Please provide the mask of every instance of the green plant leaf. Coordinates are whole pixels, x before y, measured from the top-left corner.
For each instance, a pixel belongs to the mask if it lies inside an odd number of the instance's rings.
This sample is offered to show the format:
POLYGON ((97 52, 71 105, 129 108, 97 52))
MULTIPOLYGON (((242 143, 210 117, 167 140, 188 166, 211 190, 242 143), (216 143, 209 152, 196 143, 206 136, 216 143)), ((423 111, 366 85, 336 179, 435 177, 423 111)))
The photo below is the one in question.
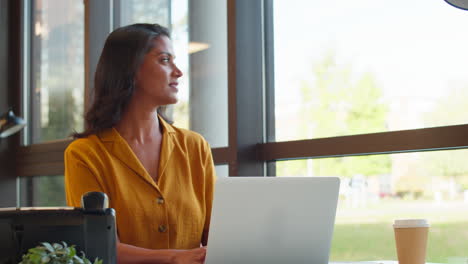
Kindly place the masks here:
POLYGON ((54 247, 50 244, 51 243, 45 242, 40 243, 50 252, 52 253, 56 251, 55 250, 54 247))
POLYGON ((36 255, 42 256, 48 253, 46 252, 45 248, 41 247, 35 247, 37 248, 33 248, 27 251, 30 253, 36 255))
POLYGON ((93 264, 86 258, 84 258, 84 263, 87 264, 93 264))
POLYGON ((70 253, 69 256, 72 257, 76 256, 76 250, 74 246, 72 246, 68 249, 70 249, 70 253))
POLYGON ((63 249, 58 249, 56 250, 56 254, 58 255, 65 256, 63 255, 67 256, 68 255, 66 249, 61 248, 63 249))
POLYGON ((46 263, 50 262, 51 258, 48 256, 43 256, 41 259, 41 263, 46 263))
MULTIPOLYGON (((75 245, 68 246, 65 242, 61 241, 62 244, 58 243, 53 243, 43 242, 38 246, 34 248, 29 249, 27 254, 23 255, 22 260, 19 264, 92 264, 90 260, 86 258, 85 252, 81 252, 82 257, 77 256, 75 245)), ((97 258, 94 260, 94 264, 102 264, 102 261, 97 258)))
POLYGON ((40 264, 41 262, 41 256, 39 255, 31 255, 30 257, 30 261, 35 264, 40 264))
POLYGON ((74 256, 73 258, 73 262, 76 263, 83 264, 84 262, 84 260, 77 256, 74 256))
POLYGON ((58 250, 61 249, 63 249, 63 246, 62 245, 57 243, 53 243, 53 247, 58 250))

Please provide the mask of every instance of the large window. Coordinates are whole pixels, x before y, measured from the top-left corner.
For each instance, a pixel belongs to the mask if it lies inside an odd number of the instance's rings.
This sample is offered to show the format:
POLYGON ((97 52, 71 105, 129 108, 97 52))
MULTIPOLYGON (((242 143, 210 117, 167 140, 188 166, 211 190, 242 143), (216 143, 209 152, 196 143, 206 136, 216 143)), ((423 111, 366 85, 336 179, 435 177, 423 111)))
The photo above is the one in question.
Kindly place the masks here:
POLYGON ((468 23, 468 14, 441 1, 416 0, 412 1, 399 0, 386 2, 369 0, 346 3, 334 0, 326 1, 276 0, 274 4, 275 86, 276 99, 275 103, 276 141, 306 139, 390 131, 468 123, 468 116, 464 114, 468 108, 464 102, 468 99, 468 76, 466 72, 468 65, 468 35, 460 34, 468 23))
MULTIPOLYGON (((336 176, 341 178, 340 198, 331 255, 333 261, 396 259, 392 222, 398 218, 426 218, 432 223, 429 239, 427 261, 432 262, 455 263, 467 255, 461 242, 468 239, 467 234, 458 232, 458 228, 468 224, 468 168, 466 164, 468 150, 451 150, 397 154, 367 155, 382 153, 413 151, 418 149, 403 147, 412 145, 409 129, 420 129, 417 133, 431 133, 428 128, 464 124, 468 123, 466 100, 468 99, 468 51, 468 36, 460 34, 468 23, 468 13, 454 8, 443 1, 380 1, 366 0, 357 2, 325 1, 275 0, 273 8, 274 62, 274 135, 272 142, 285 141, 283 148, 290 148, 289 142, 303 140, 304 144, 296 149, 301 150, 287 157, 293 160, 276 161, 276 176, 336 176), (399 139, 403 142, 399 148, 391 141, 399 139), (316 147, 308 150, 306 142, 316 147)), ((428 150, 433 142, 442 140, 457 130, 453 130, 444 136, 434 134, 416 147, 428 150)))
POLYGON ((73 130, 82 130, 81 115, 86 107, 83 71, 91 77, 105 37, 113 28, 137 22, 159 23, 170 27, 178 64, 184 74, 180 81, 180 102, 171 108, 176 126, 192 129, 202 134, 212 146, 218 176, 337 176, 343 180, 331 255, 333 261, 396 259, 391 224, 394 218, 425 217, 432 223, 428 254, 429 262, 456 262, 467 255, 460 246, 468 238, 464 232, 456 232, 468 223, 468 169, 465 164, 468 145, 468 122, 464 102, 468 97, 468 41, 464 27, 468 22, 468 12, 454 8, 441 0, 388 1, 256 0, 149 0, 83 1, 22 0, 31 4, 32 15, 24 18, 31 26, 31 75, 31 99, 30 139, 20 151, 18 168, 19 176, 34 180, 22 181, 29 205, 60 205, 64 192, 50 192, 51 188, 61 189, 62 177, 63 171, 63 151, 70 141, 49 141, 66 138, 73 130), (383 241, 371 245, 365 241, 383 241), (85 67, 82 57, 89 59, 85 67), (49 192, 42 196, 36 192, 49 192), (88 43, 86 51, 82 43, 88 43))
POLYGON ((35 143, 66 138, 72 133, 83 129, 84 93, 84 6, 83 1, 41 0, 31 1, 32 14, 31 27, 32 52, 31 57, 31 74, 30 111, 32 119, 28 121, 31 127, 31 143, 35 143))
MULTIPOLYGON (((223 147, 228 145, 227 100, 227 34, 226 1, 199 1, 195 6, 186 0, 137 0, 106 2, 46 0, 23 0, 25 29, 27 36, 24 40, 23 54, 27 56, 30 46, 31 56, 27 58, 31 63, 32 67, 25 66, 25 89, 30 89, 29 96, 25 100, 26 112, 31 113, 28 122, 30 126, 24 143, 31 147, 25 147, 21 152, 22 157, 19 167, 19 176, 34 176, 36 178, 24 177, 21 185, 21 205, 57 205, 64 204, 61 177, 38 177, 42 175, 63 175, 63 150, 70 141, 70 133, 83 131, 83 116, 86 102, 85 95, 91 94, 96 58, 100 54, 104 40, 113 28, 135 23, 158 23, 170 29, 176 57, 176 62, 184 75, 180 80, 179 102, 174 106, 168 107, 166 113, 174 119, 176 127, 192 129, 203 134, 212 147, 223 147), (207 98, 212 98, 212 103, 202 103, 207 98), (89 78, 85 87, 85 76, 89 78), (48 199, 53 196, 58 199, 48 199)), ((221 165, 216 167, 220 175, 228 175, 227 166, 221 165)))
POLYGON ((223 147, 228 145, 227 100, 227 32, 226 1, 213 0, 197 1, 196 4, 187 0, 133 0, 129 1, 122 1, 121 12, 121 26, 136 23, 157 23, 170 28, 176 59, 177 66, 182 70, 183 76, 180 80, 179 102, 168 109, 174 120, 177 127, 189 128, 203 134, 212 147, 223 147), (207 97, 212 99, 210 103, 204 103, 207 97))
MULTIPOLYGON (((85 22, 84 17, 84 1, 45 0, 23 1, 24 13, 32 16, 24 18, 25 32, 28 36, 24 38, 23 54, 29 54, 28 63, 24 63, 23 74, 27 79, 24 83, 24 93, 29 95, 24 102, 28 125, 27 134, 22 142, 35 148, 43 143, 69 138, 72 133, 83 130, 84 98, 85 89, 84 36, 85 22)), ((26 170, 28 175, 34 174, 35 178, 27 177, 21 179, 19 186, 20 192, 18 204, 22 206, 54 206, 65 205, 65 199, 63 185, 63 176, 41 176, 43 168, 47 174, 50 167, 50 158, 63 159, 63 152, 53 154, 46 148, 35 153, 39 154, 27 162, 34 167, 29 169, 23 164, 19 165, 20 177, 26 170)), ((58 171, 59 175, 64 173, 58 171)))
POLYGON ((452 241, 464 241, 468 239, 468 234, 458 232, 457 229, 468 225, 468 168, 466 164, 467 150, 431 152, 334 158, 287 161, 277 162, 277 176, 314 176, 318 177, 337 176, 341 178, 340 195, 331 255, 331 259, 336 261, 345 260, 396 259, 396 253, 392 225, 394 219, 425 218, 431 222, 427 258, 429 262, 446 263, 453 258, 466 256, 464 243, 452 243, 452 241))
POLYGON ((124 1, 120 1, 121 5, 120 10, 121 18, 120 25, 126 25, 136 23, 158 23, 166 27, 170 26, 171 22, 171 7, 170 9, 172 0, 126 0, 124 1))
POLYGON ((44 206, 66 206, 66 199, 64 185, 64 179, 63 175, 55 175, 53 176, 36 176, 32 178, 30 177, 21 178, 20 180, 21 192, 22 196, 20 200, 20 206, 26 207, 33 206, 43 207, 44 206))

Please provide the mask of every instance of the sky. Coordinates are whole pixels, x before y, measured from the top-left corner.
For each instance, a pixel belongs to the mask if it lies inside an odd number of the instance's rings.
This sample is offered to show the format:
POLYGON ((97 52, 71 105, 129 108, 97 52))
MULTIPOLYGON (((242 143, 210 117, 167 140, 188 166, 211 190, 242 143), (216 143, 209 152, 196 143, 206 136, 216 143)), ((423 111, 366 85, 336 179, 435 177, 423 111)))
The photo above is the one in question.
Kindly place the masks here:
POLYGON ((387 99, 404 95, 419 96, 423 93, 429 98, 437 98, 443 93, 448 83, 468 83, 468 35, 466 31, 468 24, 468 12, 453 7, 441 0, 326 0, 274 0, 275 52, 275 77, 277 97, 289 103, 297 100, 298 81, 311 80, 313 67, 329 51, 335 52, 338 63, 351 65, 357 75, 367 72, 373 72, 384 89, 387 99))

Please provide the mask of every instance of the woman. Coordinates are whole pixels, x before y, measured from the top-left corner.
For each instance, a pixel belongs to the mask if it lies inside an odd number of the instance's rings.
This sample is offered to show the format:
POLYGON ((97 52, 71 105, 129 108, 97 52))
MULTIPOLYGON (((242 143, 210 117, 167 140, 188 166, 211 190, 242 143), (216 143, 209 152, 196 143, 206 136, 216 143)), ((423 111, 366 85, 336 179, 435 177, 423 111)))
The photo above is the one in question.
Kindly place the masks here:
POLYGON ((86 131, 74 135, 77 139, 65 150, 65 178, 67 201, 70 206, 80 206, 81 195, 89 191, 100 191, 108 194, 110 207, 116 209, 116 217, 118 238, 117 251, 119 263, 203 263, 206 251, 207 238, 211 211, 215 172, 209 145, 199 134, 172 126, 165 120, 161 110, 163 106, 177 103, 178 79, 183 75, 174 62, 174 53, 168 30, 156 24, 135 24, 117 29, 108 36, 96 70, 93 103, 86 115, 86 131))

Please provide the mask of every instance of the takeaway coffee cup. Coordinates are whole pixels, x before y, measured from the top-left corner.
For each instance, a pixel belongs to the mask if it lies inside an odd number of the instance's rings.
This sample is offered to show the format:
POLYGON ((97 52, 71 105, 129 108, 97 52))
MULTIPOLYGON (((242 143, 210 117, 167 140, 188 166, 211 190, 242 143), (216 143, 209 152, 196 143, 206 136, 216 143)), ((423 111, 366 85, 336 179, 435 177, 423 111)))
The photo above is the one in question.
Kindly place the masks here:
POLYGON ((395 220, 393 225, 394 229, 397 253, 399 264, 424 264, 426 255, 427 240, 429 225, 426 219, 402 219, 400 220, 395 220))

